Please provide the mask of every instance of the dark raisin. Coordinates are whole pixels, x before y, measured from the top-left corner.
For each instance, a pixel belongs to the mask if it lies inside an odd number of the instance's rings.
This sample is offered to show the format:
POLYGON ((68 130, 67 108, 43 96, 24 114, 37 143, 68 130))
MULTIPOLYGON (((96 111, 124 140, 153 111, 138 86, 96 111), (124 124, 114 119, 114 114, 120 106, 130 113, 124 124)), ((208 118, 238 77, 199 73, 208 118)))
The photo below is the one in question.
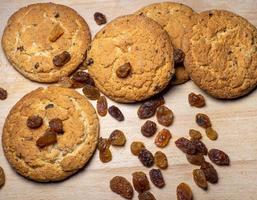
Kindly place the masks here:
POLYGON ((35 129, 40 127, 43 123, 43 119, 39 116, 30 116, 29 118, 28 116, 27 123, 27 127, 32 128, 30 129, 35 129))
POLYGON ((2 167, 0 167, 0 188, 4 186, 3 185, 5 184, 5 175, 4 171, 2 167))
POLYGON ((170 131, 167 129, 162 129, 157 135, 155 139, 155 142, 156 146, 161 147, 159 148, 163 148, 167 146, 172 136, 171 135, 170 131))
POLYGON ((201 108, 201 107, 205 106, 205 101, 204 97, 200 94, 198 94, 198 95, 194 93, 190 93, 188 96, 188 100, 190 105, 196 107, 201 108))
POLYGON ((86 59, 86 61, 85 65, 88 66, 92 65, 94 62, 95 61, 91 58, 87 58, 89 59, 86 59))
POLYGON ((193 199, 193 195, 190 187, 185 183, 180 183, 177 187, 177 200, 191 200, 193 199))
POLYGON ((98 88, 95 87, 90 85, 85 85, 82 90, 83 93, 88 99, 93 100, 98 100, 96 99, 100 98, 100 93, 98 89, 98 88))
POLYGON ((208 188, 208 184, 204 173, 203 170, 199 169, 194 169, 193 172, 193 178, 195 183, 200 187, 205 190, 208 188))
POLYGON ((91 76, 86 72, 84 71, 79 71, 75 72, 72 76, 71 79, 78 82, 87 84, 93 86, 95 86, 95 83, 91 76))
POLYGON ((204 156, 203 155, 198 153, 199 154, 192 155, 186 154, 186 157, 189 163, 192 163, 190 164, 201 166, 202 163, 205 162, 204 156))
POLYGON ((196 148, 197 153, 201 153, 202 154, 207 155, 207 153, 208 151, 206 146, 202 141, 198 140, 193 140, 191 141, 196 148))
POLYGON ((36 63, 34 66, 35 69, 38 69, 40 65, 38 64, 40 63, 36 63))
POLYGON ((62 120, 58 118, 55 118, 49 121, 49 125, 50 129, 57 133, 62 133, 64 132, 63 128, 63 124, 62 120))
POLYGON ((154 157, 152 153, 146 149, 142 149, 139 153, 138 157, 141 162, 144 166, 149 167, 153 166, 154 162, 154 157))
POLYGON ((0 100, 5 100, 7 98, 8 94, 6 90, 0 87, 0 100))
POLYGON ((141 193, 146 191, 150 189, 150 185, 147 177, 145 173, 140 171, 141 172, 134 172, 132 175, 132 179, 133 185, 135 189, 138 193, 141 193))
POLYGON ((123 132, 119 130, 114 130, 110 135, 109 140, 113 146, 124 146, 126 142, 126 138, 123 132))
POLYGON ((211 123, 211 122, 208 116, 204 114, 200 113, 199 112, 196 116, 196 123, 200 126, 206 129, 212 126, 211 123))
POLYGON ((113 105, 114 106, 109 107, 108 111, 110 115, 114 118, 119 121, 124 121, 124 116, 118 107, 117 107, 113 105))
POLYGON ((221 165, 219 166, 225 165, 229 165, 230 161, 229 156, 227 154, 220 150, 216 149, 212 149, 208 152, 208 156, 211 161, 217 165, 221 165))
POLYGON ((59 16, 59 13, 55 13, 54 17, 57 18, 59 18, 60 14, 59 16))
POLYGON ((39 138, 36 142, 36 145, 41 148, 54 144, 57 142, 57 136, 56 132, 55 132, 51 130, 47 130, 44 135, 39 138))
POLYGON ((181 138, 180 138, 176 141, 175 142, 176 146, 183 152, 187 154, 188 154, 192 155, 197 153, 197 151, 196 147, 193 143, 193 142, 183 137, 181 138))
POLYGON ((132 154, 136 156, 138 156, 141 150, 145 148, 145 147, 144 143, 137 141, 133 142, 132 141, 130 148, 132 154))
POLYGON ((165 186, 165 182, 163 178, 161 170, 157 169, 151 169, 149 173, 150 178, 152 182, 156 187, 161 188, 165 186))
POLYGON ((45 106, 45 109, 49 109, 54 107, 54 104, 49 104, 45 106))
POLYGON ((96 12, 94 15, 94 19, 97 24, 100 25, 105 24, 107 22, 106 17, 105 15, 99 12, 96 12))
POLYGON ((174 60, 175 64, 182 63, 184 60, 185 56, 184 52, 180 49, 174 49, 173 56, 174 56, 174 60))
POLYGON ((213 183, 213 184, 218 182, 218 175, 216 170, 209 162, 206 162, 202 163, 202 164, 200 169, 203 170, 204 173, 207 181, 211 183, 213 183))
POLYGON ((157 108, 157 110, 156 114, 157 120, 161 125, 166 126, 170 126, 173 122, 173 117, 174 119, 173 113, 170 109, 165 106, 161 106, 157 108))
POLYGON ((143 124, 143 126, 141 128, 141 132, 145 137, 149 137, 153 136, 156 132, 157 130, 157 126, 155 122, 148 120, 143 124))
POLYGON ((98 114, 101 116, 105 116, 107 113, 108 106, 107 101, 105 97, 106 96, 100 96, 100 98, 98 98, 96 107, 97 109, 98 114))
POLYGON ((138 197, 139 200, 156 200, 156 199, 152 193, 148 191, 146 191, 144 192, 139 194, 138 197))
POLYGON ((133 197, 133 188, 132 186, 126 178, 119 176, 115 176, 115 177, 111 179, 110 183, 110 187, 112 191, 118 194, 127 199, 132 199, 133 197))
POLYGON ((116 69, 116 74, 118 78, 124 78, 128 77, 131 71, 131 67, 132 68, 130 64, 131 63, 126 63, 123 65, 119 66, 117 70, 116 69))
POLYGON ((55 56, 54 56, 53 60, 53 64, 57 67, 61 67, 63 66, 70 61, 71 57, 70 53, 66 51, 63 51, 62 53, 55 56))

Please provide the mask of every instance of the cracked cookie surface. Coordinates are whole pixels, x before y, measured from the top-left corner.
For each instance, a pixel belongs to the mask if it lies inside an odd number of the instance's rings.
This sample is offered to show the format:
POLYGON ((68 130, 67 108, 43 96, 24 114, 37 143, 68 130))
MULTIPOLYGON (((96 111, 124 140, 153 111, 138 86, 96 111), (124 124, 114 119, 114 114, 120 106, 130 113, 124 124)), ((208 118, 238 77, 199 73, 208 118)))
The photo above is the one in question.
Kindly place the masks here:
POLYGON ((2 140, 4 152, 7 159, 14 169, 20 174, 30 179, 41 182, 58 181, 65 179, 76 172, 85 165, 93 154, 97 144, 99 129, 99 121, 93 106, 81 95, 74 90, 65 88, 55 87, 50 87, 46 88, 39 88, 24 96, 11 110, 5 122, 3 131, 2 140), (63 124, 64 134, 57 134, 57 143, 40 149, 36 144, 37 139, 43 135, 49 127, 49 121, 57 117, 62 120, 63 124), (28 117, 33 115, 37 115, 43 118, 43 124, 40 128, 34 129, 28 128, 26 124, 28 117))
POLYGON ((84 19, 75 11, 67 6, 51 3, 40 3, 36 4, 32 4, 17 11, 10 17, 5 28, 2 40, 2 45, 7 58, 14 67, 22 74, 29 79, 38 82, 56 82, 60 77, 68 75, 75 70, 85 57, 85 54, 91 40, 90 30, 84 19), (68 63, 61 67, 56 67, 53 63, 53 58, 57 55, 61 54, 64 50, 70 53, 71 58, 68 63))
POLYGON ((151 19, 143 16, 131 15, 130 15, 117 18, 105 26, 94 38, 87 56, 88 59, 93 59, 93 63, 88 67, 90 75, 92 76, 95 81, 96 85, 102 92, 115 101, 126 103, 140 101, 144 100, 158 93, 167 86, 174 73, 173 50, 170 39, 167 33, 162 29, 160 25, 151 19), (131 69, 130 74, 125 78, 119 78, 116 73, 117 69, 126 63, 130 63, 131 69))
POLYGON ((245 19, 231 12, 220 10, 212 10, 199 13, 198 23, 193 27, 193 31, 190 33, 189 50, 186 56, 186 69, 189 73, 192 80, 202 89, 211 95, 217 98, 228 99, 236 98, 246 94, 256 87, 257 83, 257 29, 245 19))

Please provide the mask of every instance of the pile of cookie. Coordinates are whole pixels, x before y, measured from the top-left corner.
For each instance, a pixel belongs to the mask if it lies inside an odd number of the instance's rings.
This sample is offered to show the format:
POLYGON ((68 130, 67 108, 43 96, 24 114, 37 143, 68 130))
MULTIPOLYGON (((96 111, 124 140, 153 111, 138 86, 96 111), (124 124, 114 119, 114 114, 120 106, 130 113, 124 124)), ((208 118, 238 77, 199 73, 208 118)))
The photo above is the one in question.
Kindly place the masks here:
MULTIPOLYGON (((245 19, 231 12, 222 10, 213 10, 197 13, 184 4, 168 2, 148 5, 132 14, 116 18, 103 27, 94 37, 92 41, 89 28, 85 20, 74 10, 66 6, 50 3, 32 4, 17 11, 9 19, 2 38, 2 46, 7 58, 17 71, 30 80, 42 83, 57 83, 57 85, 35 90, 24 96, 11 110, 4 125, 2 140, 6 158, 18 173, 30 179, 41 182, 60 181, 72 175, 85 165, 98 146, 100 158, 103 162, 109 162, 112 157, 109 145, 124 146, 126 139, 122 131, 116 130, 107 138, 99 138, 99 122, 96 111, 87 99, 97 100, 97 113, 103 117, 108 113, 118 121, 124 121, 125 117, 119 108, 113 105, 108 108, 107 100, 101 93, 114 101, 122 103, 130 103, 145 101, 138 110, 139 119, 147 119, 156 113, 158 123, 164 126, 170 126, 173 121, 173 112, 164 105, 164 98, 157 96, 165 90, 191 80, 204 91, 218 99, 233 99, 248 94, 257 86, 257 29, 245 19), (82 89, 84 96, 75 91, 78 87, 82 89)), ((190 130, 191 141, 181 137, 176 143, 177 147, 187 155, 187 159, 193 164, 208 153, 200 138, 199 131, 190 130)), ((154 156, 145 147, 143 143, 138 141, 131 144, 131 150, 145 166, 149 167, 155 162, 159 168, 164 169, 168 167, 166 155, 159 151, 154 156)), ((136 171, 133 175, 133 184, 139 195, 140 200, 156 199, 149 191, 149 183, 146 175, 136 171)), ((127 180, 118 176, 111 180, 110 185, 112 190, 130 200, 133 195, 133 188, 127 180), (130 193, 124 195, 124 191, 130 193)), ((206 179, 211 182, 214 177, 208 177, 208 173, 215 174, 217 170, 209 163, 203 162, 200 169, 194 170, 194 178, 198 180, 199 186, 206 189, 206 179), (204 178, 204 185, 200 184, 204 178)), ((207 135, 210 139, 217 140, 217 134, 204 114, 198 114, 195 121, 206 130, 207 135)), ((230 160, 224 152, 214 149, 209 151, 208 155, 215 164, 228 165, 230 160)), ((192 191, 187 184, 181 183, 177 189, 178 199, 192 200, 192 191)), ((168 129, 163 129, 157 136, 155 142, 158 147, 166 147, 171 137, 168 129)), ((151 181, 160 189, 165 184, 160 169, 151 169, 150 174, 151 181)), ((140 128, 143 135, 150 137, 156 133, 156 124, 149 120, 140 128)), ((202 95, 189 94, 189 101, 192 106, 201 107, 206 104, 202 95)), ((105 15, 97 12, 94 17, 98 26, 107 22, 105 15)), ((7 99, 7 91, 0 87, 0 99, 7 99)), ((4 174, 0 167, 0 174, 4 174)))

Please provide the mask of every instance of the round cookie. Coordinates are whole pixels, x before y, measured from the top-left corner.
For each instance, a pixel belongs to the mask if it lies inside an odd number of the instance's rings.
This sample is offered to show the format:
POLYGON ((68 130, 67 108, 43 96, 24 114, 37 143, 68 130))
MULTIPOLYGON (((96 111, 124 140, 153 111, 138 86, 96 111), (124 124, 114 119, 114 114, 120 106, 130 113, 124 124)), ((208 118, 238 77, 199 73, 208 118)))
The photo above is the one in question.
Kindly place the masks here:
POLYGON ((67 6, 50 3, 36 3, 22 8, 13 14, 9 19, 2 38, 2 43, 3 49, 10 63, 22 74, 29 79, 38 82, 56 82, 60 77, 68 75, 74 71, 83 60, 85 57, 86 51, 91 41, 91 37, 89 27, 83 18, 75 11, 67 6), (61 66, 53 64, 53 58, 58 55, 62 54, 64 51, 68 52, 70 56, 61 66))
POLYGON ((60 87, 49 87, 47 88, 39 88, 24 96, 11 110, 5 122, 3 131, 2 140, 4 152, 7 159, 14 169, 20 174, 25 177, 39 182, 60 181, 75 173, 85 165, 93 154, 96 147, 99 133, 99 123, 97 115, 93 107, 87 99, 74 90, 60 87), (57 143, 41 148, 36 145, 36 141, 43 135, 49 127, 49 121, 54 118, 58 118, 62 120, 64 133, 57 135, 57 143), (36 129, 27 128, 27 119, 32 115, 37 115, 43 118, 43 122, 42 126, 36 129))
POLYGON ((256 87, 257 83, 257 29, 245 19, 231 12, 220 10, 213 10, 200 13, 199 16, 198 23, 193 27, 193 31, 190 33, 188 47, 189 45, 189 50, 186 54, 186 58, 185 63, 186 69, 189 73, 191 78, 199 87, 207 92, 211 95, 217 98, 228 99, 236 98, 246 94, 256 87))
POLYGON ((94 62, 87 69, 95 81, 97 87, 105 94, 112 99, 118 102, 127 103, 145 100, 146 99, 162 91, 168 84, 174 73, 173 52, 172 44, 168 35, 161 27, 160 25, 153 20, 144 16, 130 15, 117 18, 105 26, 95 37, 88 52, 87 58, 94 62), (132 67, 127 77, 119 78, 115 71, 127 63, 132 67))
MULTIPOLYGON (((171 39, 174 48, 180 49, 184 52, 186 51, 183 46, 183 40, 187 40, 186 36, 188 35, 187 32, 191 31, 192 26, 195 22, 195 17, 196 13, 189 7, 185 5, 180 3, 168 2, 161 3, 154 3, 142 8, 135 13, 139 15, 144 15, 154 20, 160 24, 168 33, 171 39)), ((170 84, 175 85, 184 83, 190 79, 188 75, 186 76, 186 73, 183 62, 181 63, 175 63, 175 70, 179 70, 178 75, 184 74, 185 76, 176 76, 176 80, 172 80, 170 84)))

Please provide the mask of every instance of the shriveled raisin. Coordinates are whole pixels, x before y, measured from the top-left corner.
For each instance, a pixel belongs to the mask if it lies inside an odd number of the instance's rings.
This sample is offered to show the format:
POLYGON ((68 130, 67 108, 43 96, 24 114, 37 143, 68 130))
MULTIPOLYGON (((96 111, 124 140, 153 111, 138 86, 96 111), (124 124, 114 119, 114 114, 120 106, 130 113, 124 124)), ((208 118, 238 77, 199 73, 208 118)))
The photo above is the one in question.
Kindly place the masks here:
POLYGON ((220 150, 216 149, 212 149, 208 152, 208 156, 211 161, 217 165, 223 166, 224 165, 229 165, 230 161, 229 156, 227 154, 220 150))
POLYGON ((165 182, 163 178, 163 176, 161 170, 157 169, 151 169, 149 173, 150 178, 152 182, 156 187, 161 188, 165 186, 165 182))
POLYGON ((184 60, 185 55, 183 51, 180 49, 174 49, 173 56, 174 56, 174 60, 175 64, 182 63, 184 60))
POLYGON ((196 148, 197 153, 201 153, 202 154, 207 155, 207 153, 208 151, 206 146, 202 141, 198 140, 193 140, 191 141, 196 148))
POLYGON ((96 87, 89 85, 85 85, 82 90, 84 95, 89 99, 92 100, 96 100, 100 97, 100 93, 98 89, 96 87))
POLYGON ((154 162, 154 157, 152 153, 146 149, 142 149, 139 153, 138 157, 141 162, 144 166, 149 167, 153 166, 154 162))
POLYGON ((148 191, 146 191, 144 192, 139 194, 138 197, 139 200, 156 200, 156 199, 152 193, 148 191))
POLYGON ((40 127, 43 123, 43 119, 39 116, 34 115, 29 117, 28 116, 27 123, 27 127, 32 128, 30 129, 35 129, 40 127))
POLYGON ((189 132, 189 136, 190 136, 192 140, 200 140, 202 138, 202 134, 198 131, 193 129, 190 129, 189 132))
POLYGON ((62 133, 64 132, 63 128, 63 124, 62 120, 58 118, 55 118, 49 121, 49 125, 50 129, 57 133, 62 133))
POLYGON ((126 138, 123 132, 119 130, 114 130, 110 135, 109 140, 111 143, 111 145, 116 146, 124 146, 126 142, 126 138))
POLYGON ((132 199, 133 197, 133 188, 129 181, 125 178, 120 176, 115 176, 115 177, 111 179, 110 184, 110 189, 114 192, 118 194, 127 199, 132 199))
POLYGON ((134 172, 132 175, 132 179, 133 185, 135 189, 138 193, 141 193, 146 191, 150 189, 150 185, 147 177, 145 173, 140 171, 138 172, 134 172))
POLYGON ((0 87, 0 100, 5 100, 6 99, 8 95, 6 90, 0 87))
POLYGON ((200 126, 206 129, 212 126, 211 123, 211 122, 208 116, 204 114, 200 113, 199 112, 196 116, 196 123, 200 126))
POLYGON ((99 25, 105 24, 107 22, 106 17, 105 15, 99 12, 95 12, 97 13, 94 13, 94 18, 95 22, 99 25))
POLYGON ((193 198, 193 196, 191 188, 185 183, 180 183, 177 187, 177 200, 192 200, 193 198))
POLYGON ((108 106, 107 101, 105 97, 106 96, 100 96, 97 101, 97 106, 96 104, 98 114, 101 116, 105 116, 107 113, 108 106))
POLYGON ((98 150, 101 151, 105 151, 105 150, 110 148, 110 144, 111 144, 109 140, 110 139, 100 137, 98 141, 98 150))
POLYGON ((205 101, 204 97, 200 94, 198 94, 198 95, 194 93, 190 93, 188 96, 188 100, 190 105, 196 107, 201 108, 201 107, 205 106, 205 101))
POLYGON ((157 126, 155 122, 148 120, 143 124, 143 126, 141 128, 141 132, 145 137, 149 137, 153 136, 156 132, 157 130, 157 126))
POLYGON ((66 51, 63 51, 62 53, 55 56, 54 56, 53 60, 53 64, 57 67, 61 67, 63 66, 70 61, 71 57, 70 53, 66 51))
POLYGON ((49 104, 45 106, 45 108, 46 110, 52 108, 54 108, 54 104, 49 104))
POLYGON ((74 73, 71 78, 72 80, 82 83, 93 86, 95 86, 95 83, 91 76, 86 72, 84 71, 78 71, 74 73))
POLYGON ((187 157, 188 162, 194 165, 199 165, 200 167, 202 163, 205 162, 204 156, 202 154, 198 153, 194 155, 186 154, 186 159, 187 157))
POLYGON ((44 134, 43 136, 39 137, 37 141, 36 140, 36 145, 40 148, 42 148, 56 143, 57 141, 57 136, 56 132, 55 132, 51 130, 47 130, 44 134))
POLYGON ((183 137, 180 138, 176 141, 175 142, 176 146, 183 152, 191 155, 196 154, 197 150, 196 151, 196 147, 193 143, 193 142, 183 137))
POLYGON ((161 125, 165 126, 169 126, 173 123, 173 119, 174 119, 173 113, 170 109, 165 106, 161 106, 157 108, 157 110, 156 114, 157 120, 161 125))
POLYGON ((145 148, 145 146, 142 142, 136 141, 134 142, 132 142, 130 148, 131 149, 131 153, 136 156, 138 156, 141 150, 145 148))
POLYGON ((157 97, 156 97, 145 102, 140 106, 137 112, 138 116, 140 119, 144 119, 152 117, 155 113, 157 108, 165 103, 164 98, 161 96, 157 97))
POLYGON ((159 147, 163 148, 167 146, 171 138, 171 134, 169 130, 167 129, 162 129, 157 135, 155 139, 155 144, 159 147))
POLYGON ((217 132, 211 127, 210 127, 206 129, 206 133, 207 137, 211 140, 217 140, 218 136, 217 132))
POLYGON ((193 178, 195 183, 201 188, 205 190, 208 188, 208 184, 204 173, 203 170, 199 169, 194 169, 193 172, 193 178))
POLYGON ((110 150, 111 149, 106 149, 102 151, 99 151, 99 156, 100 160, 104 163, 110 162, 112 159, 112 154, 110 150))
POLYGON ((0 167, 0 188, 4 186, 3 185, 5 184, 5 175, 4 171, 2 167, 0 167))
POLYGON ((109 107, 108 111, 110 115, 114 118, 119 121, 124 121, 124 116, 118 107, 117 107, 113 105, 114 106, 109 107))
POLYGON ((166 156, 163 152, 159 151, 157 151, 154 155, 154 161, 157 167, 159 167, 161 169, 166 169, 168 166, 168 160, 166 156))
POLYGON ((119 66, 117 70, 116 69, 116 74, 118 78, 124 78, 128 77, 131 71, 131 67, 132 68, 130 63, 126 63, 123 65, 119 66))
POLYGON ((218 182, 218 175, 216 170, 213 166, 213 165, 208 162, 204 162, 204 164, 203 162, 200 169, 203 170, 204 173, 207 181, 211 183, 213 183, 213 184, 218 182))
POLYGON ((65 76, 63 77, 62 77, 59 79, 57 85, 58 83, 58 86, 66 88, 71 88, 73 86, 73 82, 70 78, 70 77, 65 76))

